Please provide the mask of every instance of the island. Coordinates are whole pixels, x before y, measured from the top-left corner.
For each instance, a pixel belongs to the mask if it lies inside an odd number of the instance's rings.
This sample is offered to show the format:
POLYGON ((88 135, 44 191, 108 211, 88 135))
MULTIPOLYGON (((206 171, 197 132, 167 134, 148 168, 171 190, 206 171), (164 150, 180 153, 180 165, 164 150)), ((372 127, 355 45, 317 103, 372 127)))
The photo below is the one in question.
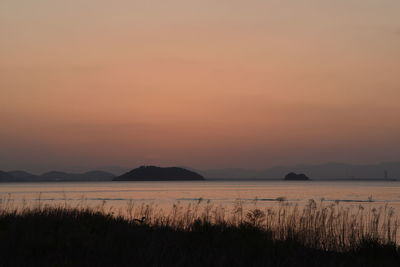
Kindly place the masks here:
POLYGON ((114 178, 113 181, 183 181, 200 180, 204 180, 204 177, 197 173, 183 168, 175 167, 168 167, 146 166, 142 166, 132 170, 120 176, 114 178))
POLYGON ((284 179, 285 180, 300 181, 304 181, 309 180, 311 179, 304 174, 297 174, 293 172, 292 172, 288 174, 287 174, 284 179))

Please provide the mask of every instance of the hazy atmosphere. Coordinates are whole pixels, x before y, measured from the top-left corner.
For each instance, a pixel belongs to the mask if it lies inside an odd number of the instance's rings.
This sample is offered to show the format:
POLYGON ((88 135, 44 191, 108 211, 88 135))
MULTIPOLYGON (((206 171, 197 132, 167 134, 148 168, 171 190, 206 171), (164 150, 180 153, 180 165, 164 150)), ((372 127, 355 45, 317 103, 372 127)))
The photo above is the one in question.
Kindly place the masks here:
POLYGON ((400 0, 274 1, 257 0, 243 1, 176 1, 149 0, 143 1, 55 1, 47 0, 27 1, 1 0, 0 6, 0 161, 4 170, 20 169, 43 171, 52 169, 83 170, 112 165, 132 167, 143 164, 216 168, 232 167, 263 168, 281 164, 340 162, 364 164, 400 160, 400 15, 400 0))

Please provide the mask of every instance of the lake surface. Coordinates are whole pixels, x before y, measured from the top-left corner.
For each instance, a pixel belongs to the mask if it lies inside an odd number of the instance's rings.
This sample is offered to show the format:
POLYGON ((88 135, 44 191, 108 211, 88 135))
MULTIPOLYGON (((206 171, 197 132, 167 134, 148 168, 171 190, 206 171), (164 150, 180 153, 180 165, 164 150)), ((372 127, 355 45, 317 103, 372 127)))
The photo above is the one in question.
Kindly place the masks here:
POLYGON ((67 203, 71 205, 77 205, 96 206, 104 203, 115 208, 124 208, 130 200, 136 203, 152 203, 159 206, 166 207, 178 202, 184 205, 187 203, 198 202, 200 198, 204 200, 209 200, 213 203, 228 206, 234 203, 237 199, 241 199, 244 204, 254 205, 256 199, 257 206, 277 206, 279 198, 284 198, 288 201, 302 205, 310 199, 319 201, 323 198, 324 203, 332 203, 339 201, 348 205, 383 205, 388 204, 396 209, 396 214, 400 215, 400 181, 386 181, 382 182, 374 181, 308 181, 304 182, 276 181, 196 181, 178 182, 171 181, 167 182, 104 182, 32 183, 0 183, 0 197, 4 202, 10 198, 13 206, 20 206, 24 202, 34 206, 38 203, 52 204, 67 203))

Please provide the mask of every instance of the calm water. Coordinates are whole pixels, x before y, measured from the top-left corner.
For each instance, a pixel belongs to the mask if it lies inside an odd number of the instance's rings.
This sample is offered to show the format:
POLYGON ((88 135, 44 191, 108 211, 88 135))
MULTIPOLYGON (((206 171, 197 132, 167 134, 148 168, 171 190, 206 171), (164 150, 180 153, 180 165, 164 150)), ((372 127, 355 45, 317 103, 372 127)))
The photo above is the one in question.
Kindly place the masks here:
POLYGON ((348 205, 371 205, 370 199, 374 205, 383 205, 387 203, 396 209, 396 214, 400 215, 400 182, 319 182, 315 181, 303 182, 268 181, 188 181, 186 182, 97 182, 85 183, 81 182, 75 183, 6 183, 0 184, 0 197, 3 199, 12 198, 12 204, 16 206, 20 205, 25 201, 31 205, 37 202, 54 204, 59 203, 67 203, 73 205, 81 203, 91 206, 99 205, 105 201, 107 205, 118 208, 122 208, 127 206, 128 201, 152 203, 161 206, 169 206, 177 202, 184 204, 197 201, 201 198, 216 204, 229 205, 239 198, 243 200, 245 204, 253 204, 256 198, 258 206, 273 206, 278 204, 277 198, 283 197, 289 201, 304 204, 310 199, 318 200, 322 199, 326 202, 333 202, 337 200, 348 205))

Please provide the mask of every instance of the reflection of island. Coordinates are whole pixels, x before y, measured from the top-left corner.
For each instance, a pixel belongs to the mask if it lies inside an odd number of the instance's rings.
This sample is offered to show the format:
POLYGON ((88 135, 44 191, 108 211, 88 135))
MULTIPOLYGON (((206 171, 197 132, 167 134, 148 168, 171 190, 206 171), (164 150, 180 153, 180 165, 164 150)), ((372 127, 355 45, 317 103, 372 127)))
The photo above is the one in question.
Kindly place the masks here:
POLYGON ((174 167, 167 167, 165 168, 153 166, 142 166, 113 179, 115 181, 171 181, 175 180, 179 181, 190 180, 204 180, 203 176, 200 175, 192 171, 187 170, 182 168, 174 167))
POLYGON ((293 172, 292 172, 288 174, 287 174, 284 179, 286 180, 290 180, 301 181, 310 180, 309 177, 308 177, 304 174, 297 174, 293 172))

